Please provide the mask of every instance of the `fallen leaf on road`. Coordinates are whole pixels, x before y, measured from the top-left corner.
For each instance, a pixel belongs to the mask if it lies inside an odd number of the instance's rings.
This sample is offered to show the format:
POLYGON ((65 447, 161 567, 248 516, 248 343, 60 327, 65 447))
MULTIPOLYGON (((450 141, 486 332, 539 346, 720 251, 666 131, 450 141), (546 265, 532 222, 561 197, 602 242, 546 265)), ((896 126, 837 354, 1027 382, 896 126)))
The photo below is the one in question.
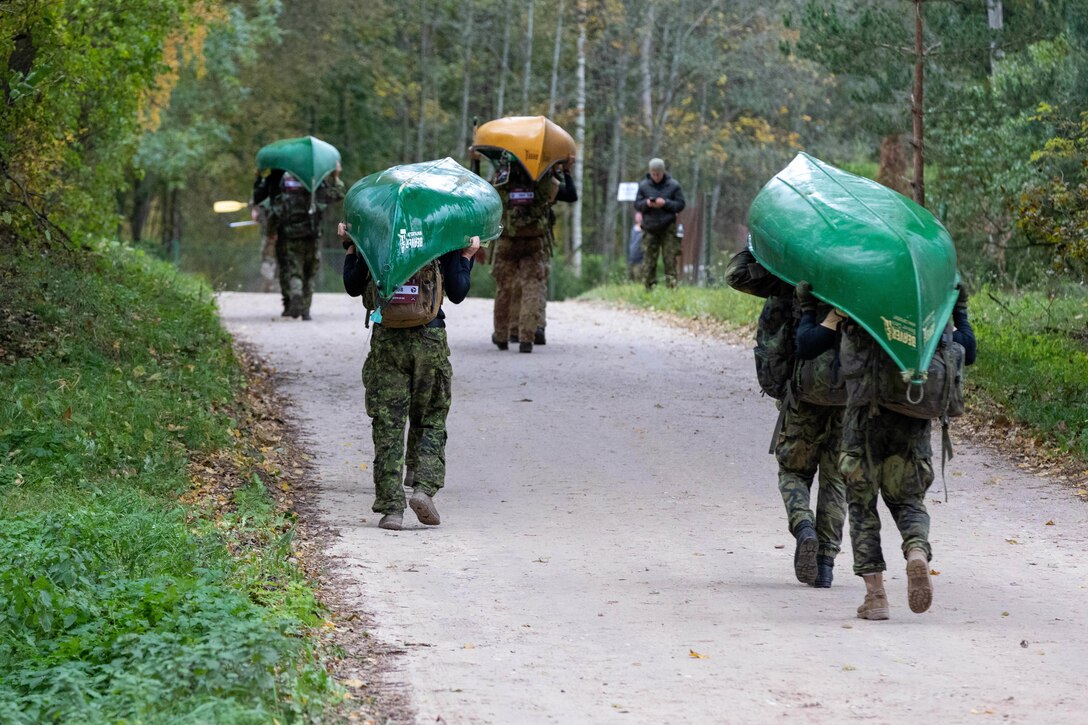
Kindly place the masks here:
POLYGON ((785 545, 781 544, 779 545, 775 545, 774 549, 784 549, 785 547, 785 545))
POLYGON ((362 470, 367 470, 368 466, 366 463, 361 463, 363 464, 359 464, 359 468, 362 470))
POLYGON ((933 576, 938 576, 942 573, 938 570, 932 569, 930 571, 930 575, 933 576))
POLYGON ((857 668, 851 665, 844 665, 843 664, 842 671, 855 671, 856 669, 857 668))
POLYGON ((1006 542, 1010 544, 1017 545, 1021 543, 1018 540, 1009 538, 1011 539, 1006 539, 1006 542))
POLYGON ((364 687, 367 684, 363 681, 358 679, 348 679, 341 681, 345 686, 356 689, 364 687))
POLYGON ((689 649, 689 657, 696 659, 709 659, 710 656, 699 653, 692 649, 689 649))
POLYGON ((1003 611, 1001 614, 1002 617, 1007 617, 1009 616, 1009 612, 1007 611, 1003 611))
POLYGON ((1045 524, 1047 526, 1054 526, 1055 524, 1056 523, 1052 520, 1048 520, 1045 524))
POLYGON ((992 709, 987 709, 979 710, 973 708, 970 712, 975 715, 986 714, 994 714, 992 709))
POLYGON ((476 645, 471 643, 467 643, 463 645, 463 649, 475 649, 476 645))

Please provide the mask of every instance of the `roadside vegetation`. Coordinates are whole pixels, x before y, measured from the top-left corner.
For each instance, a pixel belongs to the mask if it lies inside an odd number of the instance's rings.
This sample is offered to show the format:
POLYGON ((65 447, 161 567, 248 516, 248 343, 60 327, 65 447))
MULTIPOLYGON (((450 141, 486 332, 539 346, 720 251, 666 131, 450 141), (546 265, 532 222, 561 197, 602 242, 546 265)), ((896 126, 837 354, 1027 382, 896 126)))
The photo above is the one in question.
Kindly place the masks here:
POLYGON ((247 402, 245 378, 215 312, 210 289, 169 266, 117 245, 78 251, 53 245, 4 255, 0 261, 0 557, 0 721, 7 723, 80 722, 272 723, 311 720, 340 697, 307 633, 325 621, 312 587, 293 559, 294 521, 277 497, 283 484, 270 442, 255 438, 258 415, 247 402))
MULTIPOLYGON (((1029 427, 1029 439, 1046 455, 1071 455, 1088 466, 1088 288, 1070 284, 1058 289, 1003 292, 986 286, 971 297, 970 316, 980 345, 977 363, 969 369, 967 379, 974 408, 986 410, 987 425, 1008 426, 1016 422, 1029 427)), ((702 288, 683 286, 671 291, 660 286, 648 293, 640 284, 604 285, 586 293, 582 298, 623 304, 721 323, 730 328, 753 331, 761 306, 761 299, 723 287, 702 288)))

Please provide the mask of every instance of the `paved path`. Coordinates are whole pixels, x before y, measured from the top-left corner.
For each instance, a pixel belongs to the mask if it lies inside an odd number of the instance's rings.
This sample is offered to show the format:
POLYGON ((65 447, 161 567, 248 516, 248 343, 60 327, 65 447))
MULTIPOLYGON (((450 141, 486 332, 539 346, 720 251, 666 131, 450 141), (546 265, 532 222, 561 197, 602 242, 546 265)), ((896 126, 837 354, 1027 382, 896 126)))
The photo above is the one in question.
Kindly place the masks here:
POLYGON ((1023 474, 987 452, 960 442, 948 477, 949 503, 934 490, 930 503, 936 571, 934 607, 923 616, 909 613, 895 527, 884 515, 892 620, 866 623, 853 617, 864 587, 851 572, 850 547, 838 558, 834 588, 816 591, 793 580, 792 546, 766 447, 776 412, 755 386, 750 351, 662 325, 647 318, 583 303, 549 304, 549 344, 530 355, 498 351, 489 342, 490 302, 446 305, 455 379, 446 487, 437 498, 443 525, 389 533, 376 528, 369 468, 373 454, 359 375, 368 340, 360 303, 343 295, 317 295, 312 324, 281 319, 278 295, 227 293, 219 298, 225 322, 238 338, 251 342, 288 378, 287 389, 316 459, 324 519, 342 532, 336 551, 363 607, 375 615, 375 637, 407 651, 391 679, 406 688, 419 722, 478 723, 987 723, 1088 723, 1088 506, 1059 484, 1023 474))

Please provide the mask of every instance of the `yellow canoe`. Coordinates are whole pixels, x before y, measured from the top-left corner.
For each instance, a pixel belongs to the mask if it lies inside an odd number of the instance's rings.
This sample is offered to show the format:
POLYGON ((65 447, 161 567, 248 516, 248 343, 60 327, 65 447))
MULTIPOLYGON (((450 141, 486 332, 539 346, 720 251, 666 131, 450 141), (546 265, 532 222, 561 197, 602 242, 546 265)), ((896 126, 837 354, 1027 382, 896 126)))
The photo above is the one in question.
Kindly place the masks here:
POLYGON ((479 126, 475 131, 472 149, 497 162, 503 150, 513 154, 534 180, 539 180, 555 164, 575 155, 576 147, 574 140, 563 128, 543 116, 521 116, 496 119, 479 126))

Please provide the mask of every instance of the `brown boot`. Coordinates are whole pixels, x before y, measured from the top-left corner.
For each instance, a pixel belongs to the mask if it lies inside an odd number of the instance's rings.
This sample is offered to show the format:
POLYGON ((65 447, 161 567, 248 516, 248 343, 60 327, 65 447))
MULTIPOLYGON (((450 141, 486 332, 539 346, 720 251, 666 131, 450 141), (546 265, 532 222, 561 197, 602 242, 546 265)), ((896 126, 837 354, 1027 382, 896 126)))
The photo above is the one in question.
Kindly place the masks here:
POLYGON ((908 552, 906 569, 908 584, 908 601, 911 612, 922 613, 928 610, 931 605, 933 592, 929 569, 928 557, 922 549, 912 549, 908 552))
POLYGON ((863 604, 857 608, 857 616, 862 619, 873 620, 887 620, 889 616, 889 606, 887 597, 884 589, 882 571, 874 574, 869 574, 862 576, 866 586, 866 594, 863 604))

